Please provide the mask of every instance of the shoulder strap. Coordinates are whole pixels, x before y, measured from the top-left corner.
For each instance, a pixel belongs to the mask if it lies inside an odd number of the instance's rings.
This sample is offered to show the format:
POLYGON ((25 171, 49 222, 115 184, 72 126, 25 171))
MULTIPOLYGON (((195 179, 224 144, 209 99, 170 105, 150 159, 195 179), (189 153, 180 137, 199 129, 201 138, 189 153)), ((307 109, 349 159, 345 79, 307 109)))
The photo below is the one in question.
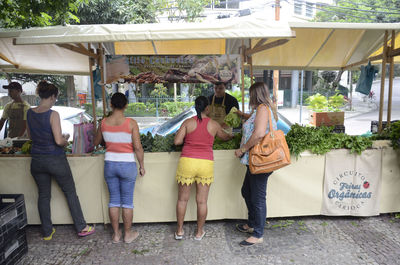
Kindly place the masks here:
POLYGON ((214 105, 215 99, 215 93, 213 96, 211 105, 214 105))
POLYGON ((271 112, 269 107, 265 104, 260 104, 258 108, 262 106, 263 105, 267 108, 268 118, 269 125, 269 129, 271 134, 271 136, 273 136, 274 130, 272 123, 271 112))

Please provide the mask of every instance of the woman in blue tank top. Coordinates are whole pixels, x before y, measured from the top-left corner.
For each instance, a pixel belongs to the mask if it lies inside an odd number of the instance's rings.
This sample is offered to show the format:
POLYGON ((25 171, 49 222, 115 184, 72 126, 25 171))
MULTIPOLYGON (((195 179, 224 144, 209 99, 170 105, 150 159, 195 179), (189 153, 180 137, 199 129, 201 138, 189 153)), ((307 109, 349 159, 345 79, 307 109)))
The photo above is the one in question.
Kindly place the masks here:
POLYGON ((39 193, 38 202, 38 207, 40 218, 42 225, 43 240, 51 240, 55 230, 52 224, 50 210, 51 186, 51 179, 54 178, 65 194, 78 236, 86 236, 94 233, 94 227, 86 224, 76 192, 74 180, 63 148, 68 142, 67 140, 69 136, 64 137, 61 132, 60 115, 55 111, 50 108, 55 104, 58 94, 58 88, 52 84, 50 84, 45 81, 40 81, 37 87, 37 92, 41 100, 39 106, 28 110, 27 115, 28 131, 29 135, 32 140, 32 148, 31 173, 37 185, 39 193))

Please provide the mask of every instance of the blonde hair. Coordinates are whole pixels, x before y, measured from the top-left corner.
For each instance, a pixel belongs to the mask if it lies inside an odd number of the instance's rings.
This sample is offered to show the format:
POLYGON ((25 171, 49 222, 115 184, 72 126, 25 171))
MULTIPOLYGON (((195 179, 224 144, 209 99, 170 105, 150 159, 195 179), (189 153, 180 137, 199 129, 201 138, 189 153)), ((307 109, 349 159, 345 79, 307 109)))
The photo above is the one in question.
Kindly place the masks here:
POLYGON ((277 121, 278 119, 276 107, 271 100, 268 86, 265 83, 261 82, 255 82, 249 89, 250 99, 250 103, 249 101, 250 106, 253 110, 257 108, 259 105, 264 104, 268 106, 272 111, 275 119, 277 121))

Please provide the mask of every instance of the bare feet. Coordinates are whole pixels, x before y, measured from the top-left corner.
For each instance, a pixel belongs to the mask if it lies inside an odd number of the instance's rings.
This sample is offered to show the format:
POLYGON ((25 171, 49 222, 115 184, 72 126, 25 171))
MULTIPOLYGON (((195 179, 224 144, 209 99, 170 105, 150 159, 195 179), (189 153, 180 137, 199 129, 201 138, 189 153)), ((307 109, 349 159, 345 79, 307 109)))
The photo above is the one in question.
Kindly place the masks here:
POLYGON ((112 241, 113 243, 117 243, 120 242, 122 235, 122 234, 119 230, 118 232, 113 234, 112 237, 112 241))
POLYGON ((137 231, 126 231, 125 234, 124 238, 124 242, 128 244, 133 242, 134 240, 138 238, 139 234, 137 231))

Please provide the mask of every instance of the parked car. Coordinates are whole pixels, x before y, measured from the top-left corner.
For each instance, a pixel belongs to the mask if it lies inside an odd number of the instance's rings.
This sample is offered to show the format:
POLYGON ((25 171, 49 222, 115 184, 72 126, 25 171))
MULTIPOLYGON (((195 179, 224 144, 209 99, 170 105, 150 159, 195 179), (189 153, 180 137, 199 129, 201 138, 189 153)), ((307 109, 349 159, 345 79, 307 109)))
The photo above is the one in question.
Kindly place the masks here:
MULTIPOLYGON (((179 129, 184 120, 185 120, 196 115, 195 107, 191 107, 176 116, 165 122, 159 125, 153 126, 139 130, 141 134, 147 134, 149 131, 153 136, 158 135, 165 136, 169 134, 174 133, 179 129)), ((278 129, 283 131, 285 134, 289 131, 292 124, 290 121, 278 112, 279 119, 277 123, 278 129)))
MULTIPOLYGON (((92 120, 92 117, 88 114, 86 113, 84 109, 70 107, 60 106, 53 106, 52 109, 58 112, 60 116, 61 123, 62 133, 68 133, 70 136, 69 141, 72 141, 73 137, 73 129, 74 131, 73 125, 81 122, 81 113, 82 115, 82 121, 84 122, 88 122, 92 120)), ((5 135, 6 127, 8 127, 8 123, 7 121, 0 132, 0 140, 6 138, 4 137, 5 135)), ((0 118, 1 116, 4 110, 0 110, 0 118)))

